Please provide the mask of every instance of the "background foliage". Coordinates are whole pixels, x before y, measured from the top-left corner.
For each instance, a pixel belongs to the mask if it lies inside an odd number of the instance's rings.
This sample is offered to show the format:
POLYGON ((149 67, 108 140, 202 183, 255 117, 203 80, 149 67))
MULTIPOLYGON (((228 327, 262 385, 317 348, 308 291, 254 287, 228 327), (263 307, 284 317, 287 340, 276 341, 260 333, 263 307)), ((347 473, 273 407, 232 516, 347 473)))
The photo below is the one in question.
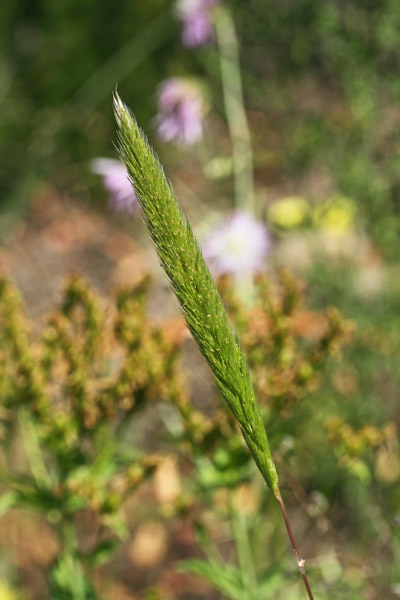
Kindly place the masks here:
MULTIPOLYGON (((0 376, 2 436, 2 529, 0 598, 144 598, 243 598, 252 589, 257 598, 303 597, 278 513, 259 481, 228 415, 224 412, 192 346, 175 319, 175 308, 162 286, 142 281, 132 291, 131 270, 137 263, 153 266, 147 250, 136 254, 128 269, 123 261, 127 231, 141 241, 143 234, 137 221, 104 215, 106 195, 88 165, 95 156, 113 156, 114 125, 110 94, 116 84, 158 151, 195 226, 232 206, 233 188, 229 140, 215 43, 195 51, 183 47, 171 0, 141 2, 6 0, 0 5, 0 196, 1 270, 8 274, 1 284, 0 376), (198 77, 208 100, 204 142, 194 151, 159 143, 155 131, 158 85, 168 76, 198 77), (52 296, 51 315, 44 317, 37 300, 73 263, 102 293, 76 278, 52 296), (130 289, 117 295, 105 273, 118 271, 130 289), (15 282, 22 288, 28 319, 21 313, 15 282), (148 539, 159 552, 149 556, 144 549, 148 539), (199 574, 209 585, 202 584, 187 572, 199 574), (154 321, 165 304, 167 317, 154 321)), ((258 300, 252 308, 242 304, 229 277, 219 282, 227 307, 241 335, 290 510, 317 597, 382 599, 400 595, 398 518, 400 462, 398 438, 399 416, 399 180, 400 10, 395 0, 298 1, 228 0, 238 34, 245 105, 253 143, 258 210, 269 225, 274 244, 268 260, 268 276, 255 283, 258 300), (301 218, 293 217, 292 207, 301 207, 301 218)))

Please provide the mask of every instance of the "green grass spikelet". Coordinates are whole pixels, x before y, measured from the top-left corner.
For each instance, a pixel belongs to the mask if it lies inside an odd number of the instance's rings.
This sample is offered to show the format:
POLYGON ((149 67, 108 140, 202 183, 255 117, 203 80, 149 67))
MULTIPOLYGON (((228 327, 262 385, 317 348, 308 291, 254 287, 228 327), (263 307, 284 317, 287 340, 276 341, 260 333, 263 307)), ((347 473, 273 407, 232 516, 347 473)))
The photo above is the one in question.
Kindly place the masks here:
POLYGON ((162 167, 132 114, 116 94, 114 98, 114 109, 118 127, 118 148, 122 159, 125 164, 143 212, 145 222, 158 254, 161 265, 168 277, 183 311, 187 325, 212 371, 219 389, 240 426, 244 438, 263 477, 276 496, 278 489, 278 479, 267 437, 251 382, 244 354, 238 336, 233 332, 214 281, 205 262, 197 240, 188 221, 181 210, 171 185, 165 175, 162 167))

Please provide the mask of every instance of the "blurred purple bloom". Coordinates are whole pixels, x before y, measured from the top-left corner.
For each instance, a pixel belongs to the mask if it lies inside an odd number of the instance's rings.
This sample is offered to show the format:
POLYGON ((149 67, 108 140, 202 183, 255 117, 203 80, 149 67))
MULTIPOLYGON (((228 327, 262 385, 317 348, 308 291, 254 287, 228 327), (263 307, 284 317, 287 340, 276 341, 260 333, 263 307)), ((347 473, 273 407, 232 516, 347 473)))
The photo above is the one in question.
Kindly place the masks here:
POLYGON ((125 166, 118 160, 106 158, 96 158, 91 163, 91 170, 95 173, 102 176, 104 185, 110 194, 109 203, 112 209, 118 212, 125 212, 132 213, 137 205, 137 199, 132 186, 129 180, 125 166))
POLYGON ((211 270, 217 274, 230 274, 235 275, 254 274, 262 269, 271 243, 267 228, 260 222, 256 220, 249 214, 242 212, 237 212, 218 225, 209 233, 202 246, 204 254, 210 265, 211 270))
POLYGON ((178 78, 171 78, 163 82, 160 87, 158 100, 159 112, 156 118, 158 134, 163 141, 170 141, 174 140, 184 145, 192 145, 200 139, 202 135, 203 99, 196 85, 184 79, 178 78))
POLYGON ((183 23, 182 38, 183 43, 189 47, 194 47, 203 45, 210 41, 214 34, 214 30, 212 21, 211 8, 220 0, 179 0, 177 6, 177 12, 183 23))

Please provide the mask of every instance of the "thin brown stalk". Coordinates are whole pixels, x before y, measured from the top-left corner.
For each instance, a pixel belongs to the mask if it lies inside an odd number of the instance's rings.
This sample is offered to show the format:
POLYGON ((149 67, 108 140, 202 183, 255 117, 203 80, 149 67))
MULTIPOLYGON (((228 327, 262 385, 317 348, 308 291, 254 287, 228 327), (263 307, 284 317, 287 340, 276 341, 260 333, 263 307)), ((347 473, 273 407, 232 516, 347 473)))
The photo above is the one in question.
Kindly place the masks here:
POLYGON ((281 496, 279 487, 275 498, 278 500, 282 513, 292 548, 295 554, 298 566, 300 572, 306 589, 310 600, 314 600, 310 585, 305 571, 305 562, 302 558, 298 549, 291 527, 289 520, 282 497, 281 496))

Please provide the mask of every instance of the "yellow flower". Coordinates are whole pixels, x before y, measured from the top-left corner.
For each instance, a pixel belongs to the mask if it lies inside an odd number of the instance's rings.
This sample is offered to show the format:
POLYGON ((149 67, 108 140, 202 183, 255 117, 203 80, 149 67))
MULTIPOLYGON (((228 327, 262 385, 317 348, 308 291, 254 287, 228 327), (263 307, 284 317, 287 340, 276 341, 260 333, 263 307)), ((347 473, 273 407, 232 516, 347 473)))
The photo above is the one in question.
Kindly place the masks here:
POLYGON ((19 594, 8 585, 8 583, 3 581, 4 582, 0 582, 0 600, 19 600, 20 596, 19 594))
POLYGON ((343 196, 335 196, 325 203, 316 207, 314 214, 314 219, 321 229, 337 234, 343 234, 347 233, 353 228, 356 215, 356 206, 352 200, 343 196))
POLYGON ((310 212, 310 207, 307 201, 303 198, 299 196, 290 196, 281 199, 273 203, 268 209, 268 219, 271 224, 288 229, 293 229, 303 224, 310 212))

